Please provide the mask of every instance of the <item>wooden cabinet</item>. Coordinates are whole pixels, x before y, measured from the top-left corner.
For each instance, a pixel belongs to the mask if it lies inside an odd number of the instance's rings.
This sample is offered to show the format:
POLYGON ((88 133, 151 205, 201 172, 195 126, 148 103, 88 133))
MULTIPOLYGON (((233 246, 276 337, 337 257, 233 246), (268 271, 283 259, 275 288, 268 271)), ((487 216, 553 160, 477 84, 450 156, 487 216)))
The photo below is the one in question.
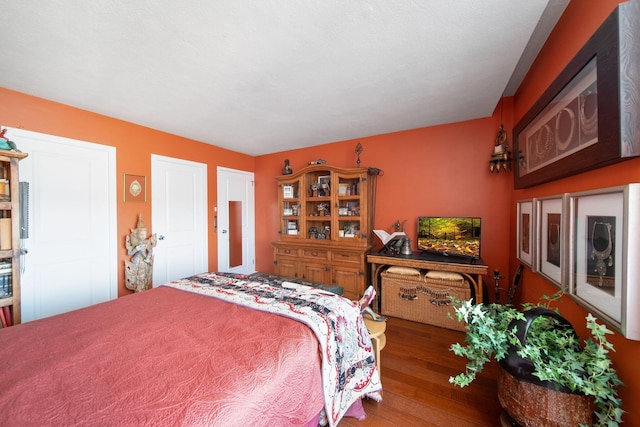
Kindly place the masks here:
POLYGON ((280 233, 280 241, 274 242, 275 272, 279 275, 343 286, 346 298, 357 299, 363 294, 367 283, 366 255, 371 249, 373 242, 373 202, 374 182, 379 170, 366 168, 340 168, 327 165, 312 165, 294 174, 277 177, 280 233))
POLYGON ((20 193, 18 169, 18 161, 28 154, 10 151, 0 150, 0 306, 3 310, 9 306, 9 313, 12 324, 17 324, 21 323, 20 296, 20 210, 19 197, 20 193))

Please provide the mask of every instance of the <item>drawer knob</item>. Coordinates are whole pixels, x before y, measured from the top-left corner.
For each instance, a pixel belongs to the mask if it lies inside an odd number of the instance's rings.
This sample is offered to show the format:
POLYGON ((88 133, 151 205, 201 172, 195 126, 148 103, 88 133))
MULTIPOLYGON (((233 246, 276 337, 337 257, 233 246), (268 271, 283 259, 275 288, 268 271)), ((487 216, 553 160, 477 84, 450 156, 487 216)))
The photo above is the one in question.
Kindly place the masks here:
POLYGON ((285 251, 283 251, 287 254, 290 254, 290 249, 285 249, 285 251))
POLYGON ((313 256, 317 256, 318 254, 318 252, 316 251, 312 251, 311 254, 313 256))

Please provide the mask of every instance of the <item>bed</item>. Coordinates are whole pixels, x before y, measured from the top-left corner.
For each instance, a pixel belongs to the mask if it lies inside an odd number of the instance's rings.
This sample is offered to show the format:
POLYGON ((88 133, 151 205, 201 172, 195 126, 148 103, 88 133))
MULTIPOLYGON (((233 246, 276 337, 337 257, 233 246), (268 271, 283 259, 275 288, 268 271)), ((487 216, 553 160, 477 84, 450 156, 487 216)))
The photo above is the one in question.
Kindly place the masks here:
POLYGON ((369 338, 357 305, 331 292, 287 281, 222 273, 205 273, 91 307, 0 330, 0 358, 2 362, 0 388, 0 426, 55 425, 138 425, 299 426, 336 425, 345 414, 363 418, 361 399, 367 397, 379 400, 382 389, 369 338))

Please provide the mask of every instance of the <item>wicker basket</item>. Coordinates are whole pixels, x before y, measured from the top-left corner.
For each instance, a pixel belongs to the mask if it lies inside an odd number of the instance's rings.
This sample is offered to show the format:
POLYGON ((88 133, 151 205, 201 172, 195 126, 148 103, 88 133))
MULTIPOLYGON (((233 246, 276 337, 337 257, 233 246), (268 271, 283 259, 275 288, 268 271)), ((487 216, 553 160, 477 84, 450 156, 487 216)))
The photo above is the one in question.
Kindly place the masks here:
POLYGON ((552 427, 591 425, 594 408, 594 402, 593 397, 559 391, 546 387, 517 379, 500 366, 498 378, 498 395, 500 403, 510 417, 514 419, 521 427, 535 427, 539 426, 552 427))
POLYGON ((413 275, 406 275, 383 272, 381 276, 382 297, 381 308, 382 314, 456 330, 465 330, 465 324, 456 320, 449 296, 456 297, 463 300, 468 300, 471 294, 469 284, 465 279, 457 280, 434 279, 413 275), (447 314, 451 312, 451 317, 447 314))

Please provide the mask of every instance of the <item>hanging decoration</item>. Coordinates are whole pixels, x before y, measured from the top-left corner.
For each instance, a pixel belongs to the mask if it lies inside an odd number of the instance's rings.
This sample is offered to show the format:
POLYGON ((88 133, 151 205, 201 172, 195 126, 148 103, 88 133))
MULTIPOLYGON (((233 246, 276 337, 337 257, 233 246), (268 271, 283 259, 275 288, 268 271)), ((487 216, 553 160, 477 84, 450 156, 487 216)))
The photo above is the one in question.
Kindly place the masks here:
POLYGON ((503 99, 501 99, 501 123, 498 130, 498 134, 495 141, 494 150, 490 160, 490 173, 494 172, 499 173, 501 168, 505 171, 510 170, 512 161, 511 154, 509 147, 507 132, 504 128, 503 121, 503 99))
POLYGON ((358 142, 355 149, 355 152, 357 156, 356 167, 360 167, 361 160, 360 159, 360 154, 362 153, 363 149, 362 144, 359 142, 358 142))

